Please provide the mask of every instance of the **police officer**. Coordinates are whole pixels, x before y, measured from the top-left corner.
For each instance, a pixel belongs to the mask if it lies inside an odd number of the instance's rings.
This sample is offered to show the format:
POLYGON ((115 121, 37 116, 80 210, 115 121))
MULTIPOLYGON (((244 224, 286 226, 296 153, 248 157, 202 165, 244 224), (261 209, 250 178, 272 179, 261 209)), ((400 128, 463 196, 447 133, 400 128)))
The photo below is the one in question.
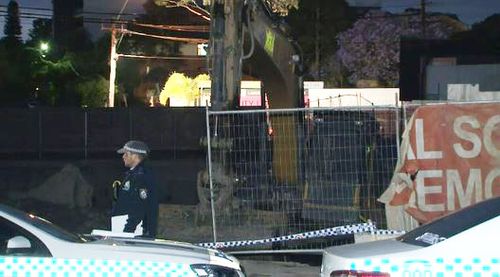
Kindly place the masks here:
POLYGON ((157 187, 151 171, 143 165, 149 153, 149 149, 146 143, 132 139, 116 152, 121 154, 125 167, 129 168, 122 181, 114 184, 114 192, 115 200, 112 212, 112 220, 111 224, 113 232, 128 232, 145 237, 154 238, 156 234, 159 207, 157 195, 157 187))

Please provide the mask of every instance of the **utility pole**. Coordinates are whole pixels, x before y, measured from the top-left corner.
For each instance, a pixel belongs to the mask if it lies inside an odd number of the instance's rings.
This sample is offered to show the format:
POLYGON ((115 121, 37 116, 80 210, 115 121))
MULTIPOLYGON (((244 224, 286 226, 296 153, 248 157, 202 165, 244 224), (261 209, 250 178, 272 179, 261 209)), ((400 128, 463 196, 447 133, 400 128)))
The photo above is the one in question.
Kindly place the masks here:
POLYGON ((239 0, 213 0, 211 8, 211 13, 212 17, 210 29, 210 56, 211 62, 210 66, 211 71, 210 73, 212 82, 211 89, 211 97, 212 109, 217 110, 231 109, 235 106, 240 87, 242 64, 241 58, 242 54, 242 15, 243 1, 239 0))
POLYGON ((421 25, 422 37, 425 38, 426 36, 426 0, 421 0, 421 25))
POLYGON ((320 61, 320 12, 319 1, 317 4, 315 16, 315 61, 317 68, 317 75, 316 77, 319 81, 321 77, 320 74, 321 70, 320 61))
POLYGON ((116 36, 116 30, 115 26, 111 26, 111 42, 110 63, 110 68, 109 89, 108 102, 107 107, 114 107, 115 83, 116 75, 116 71, 118 56, 116 50, 117 41, 116 36))

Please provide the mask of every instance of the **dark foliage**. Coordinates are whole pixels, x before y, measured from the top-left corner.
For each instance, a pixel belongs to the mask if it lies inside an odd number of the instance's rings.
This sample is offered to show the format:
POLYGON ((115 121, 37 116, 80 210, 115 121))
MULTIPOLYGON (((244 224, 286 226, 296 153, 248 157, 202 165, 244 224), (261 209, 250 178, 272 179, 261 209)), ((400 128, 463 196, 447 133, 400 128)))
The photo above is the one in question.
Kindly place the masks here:
MULTIPOLYGON (((294 35, 302 49, 306 66, 310 68, 315 67, 315 72, 320 72, 327 59, 337 48, 337 34, 349 28, 353 23, 355 19, 355 13, 347 4, 345 0, 301 0, 299 3, 299 9, 292 9, 286 18, 286 22, 290 25, 294 35), (319 45, 319 64, 315 64, 316 46, 317 42, 319 45)), ((318 78, 317 74, 313 74, 318 78)))

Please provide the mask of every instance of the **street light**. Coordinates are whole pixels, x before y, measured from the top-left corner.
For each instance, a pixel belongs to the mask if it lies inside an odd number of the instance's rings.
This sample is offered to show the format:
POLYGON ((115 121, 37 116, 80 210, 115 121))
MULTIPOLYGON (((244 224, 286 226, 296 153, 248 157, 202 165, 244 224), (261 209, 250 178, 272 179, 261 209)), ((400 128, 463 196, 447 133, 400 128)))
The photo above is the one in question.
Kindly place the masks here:
POLYGON ((40 44, 40 48, 42 55, 42 57, 45 57, 45 55, 49 50, 49 43, 45 42, 41 42, 40 44))

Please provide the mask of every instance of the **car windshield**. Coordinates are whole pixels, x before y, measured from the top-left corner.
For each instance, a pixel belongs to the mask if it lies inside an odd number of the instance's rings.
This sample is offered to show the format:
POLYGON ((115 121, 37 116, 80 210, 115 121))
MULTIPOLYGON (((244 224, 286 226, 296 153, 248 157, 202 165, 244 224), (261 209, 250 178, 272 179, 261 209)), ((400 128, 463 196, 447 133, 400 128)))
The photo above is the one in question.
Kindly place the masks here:
POLYGON ((421 226, 399 237, 398 240, 410 244, 422 246, 429 246, 440 242, 488 220, 500 215, 500 196, 492 199, 486 200, 472 206, 467 207, 458 211, 421 226))
POLYGON ((58 226, 42 218, 21 211, 4 205, 0 205, 0 209, 4 211, 10 215, 28 223, 33 226, 59 239, 66 241, 80 243, 87 242, 87 240, 82 237, 78 235, 65 230, 58 226))

